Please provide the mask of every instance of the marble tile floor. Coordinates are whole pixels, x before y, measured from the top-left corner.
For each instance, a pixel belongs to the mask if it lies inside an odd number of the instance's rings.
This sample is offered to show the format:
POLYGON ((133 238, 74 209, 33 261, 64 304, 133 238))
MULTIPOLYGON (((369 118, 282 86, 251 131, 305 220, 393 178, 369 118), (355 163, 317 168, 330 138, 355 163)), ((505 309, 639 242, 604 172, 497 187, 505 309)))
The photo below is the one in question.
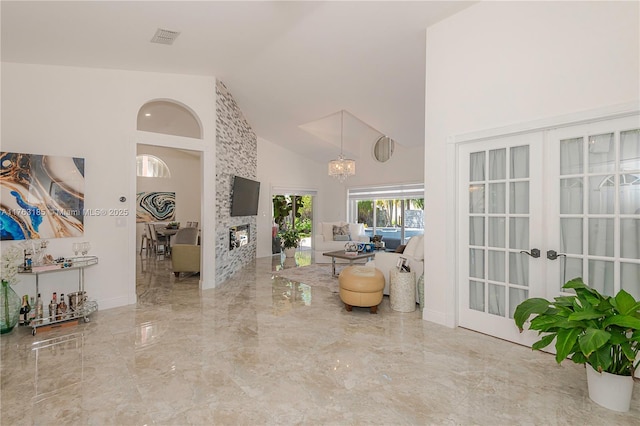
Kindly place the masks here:
MULTIPOLYGON (((364 424, 389 425, 640 425, 640 387, 637 383, 631 411, 621 414, 599 407, 588 399, 584 367, 567 362, 558 367, 552 356, 464 329, 451 329, 421 320, 419 311, 404 314, 391 310, 386 296, 376 316, 361 308, 346 313, 336 293, 272 276, 273 270, 288 266, 277 257, 258 259, 218 288, 200 291, 197 276, 174 278, 165 259, 142 261, 138 273, 139 304, 95 312, 90 323, 55 331, 38 333, 34 338, 25 327, 1 337, 0 424, 5 425, 152 425, 341 425, 364 424)), ((309 263, 303 255, 297 263, 309 263)))

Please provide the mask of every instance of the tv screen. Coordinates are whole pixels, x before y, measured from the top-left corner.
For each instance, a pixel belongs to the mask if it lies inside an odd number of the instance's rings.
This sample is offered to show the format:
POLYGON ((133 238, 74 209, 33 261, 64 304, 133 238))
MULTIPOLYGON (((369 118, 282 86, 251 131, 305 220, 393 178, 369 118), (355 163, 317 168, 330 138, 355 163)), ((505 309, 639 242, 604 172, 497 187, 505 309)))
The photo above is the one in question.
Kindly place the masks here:
POLYGON ((237 176, 235 176, 233 181, 231 205, 231 216, 248 216, 257 215, 258 211, 258 206, 260 182, 255 181, 237 176))

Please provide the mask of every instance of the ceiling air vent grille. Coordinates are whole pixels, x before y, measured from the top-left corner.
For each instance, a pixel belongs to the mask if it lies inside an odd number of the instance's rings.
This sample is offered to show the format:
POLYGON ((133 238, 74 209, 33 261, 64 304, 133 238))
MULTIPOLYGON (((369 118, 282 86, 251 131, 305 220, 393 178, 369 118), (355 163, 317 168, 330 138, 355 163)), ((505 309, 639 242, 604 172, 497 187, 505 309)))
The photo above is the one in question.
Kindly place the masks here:
POLYGON ((174 31, 158 28, 155 34, 151 40, 152 43, 157 43, 161 44, 172 45, 176 38, 179 36, 180 32, 174 31))

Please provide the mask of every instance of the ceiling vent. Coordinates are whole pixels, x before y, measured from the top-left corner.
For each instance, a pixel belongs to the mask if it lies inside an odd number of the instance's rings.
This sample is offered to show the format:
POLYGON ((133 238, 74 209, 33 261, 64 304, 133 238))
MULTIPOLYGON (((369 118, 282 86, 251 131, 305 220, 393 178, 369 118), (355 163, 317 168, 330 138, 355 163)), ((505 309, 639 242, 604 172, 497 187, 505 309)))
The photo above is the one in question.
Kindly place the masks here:
POLYGON ((180 32, 174 31, 158 28, 155 34, 151 40, 152 43, 164 44, 168 45, 172 45, 176 38, 179 36, 180 32))

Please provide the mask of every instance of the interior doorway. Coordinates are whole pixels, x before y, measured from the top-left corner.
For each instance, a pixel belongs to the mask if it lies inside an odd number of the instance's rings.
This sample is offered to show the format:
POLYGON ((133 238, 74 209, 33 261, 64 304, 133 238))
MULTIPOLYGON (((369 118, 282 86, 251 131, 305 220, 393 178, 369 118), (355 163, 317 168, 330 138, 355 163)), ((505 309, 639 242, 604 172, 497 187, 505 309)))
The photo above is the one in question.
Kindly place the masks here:
MULTIPOLYGON (((215 216, 210 212, 214 211, 215 195, 215 167, 210 166, 215 163, 215 131, 204 138, 200 119, 190 108, 178 102, 169 100, 149 101, 138 111, 138 124, 130 154, 133 162, 138 153, 168 158, 169 166, 174 167, 174 176, 177 182, 165 192, 173 192, 175 213, 173 221, 197 223, 199 231, 199 257, 200 271, 196 281, 201 289, 215 288, 215 216), (188 173, 190 182, 180 182, 188 173), (175 159, 178 165, 171 166, 175 159), (208 263, 201 260, 209 259, 208 263)), ((130 233, 130 246, 136 257, 130 256, 131 270, 137 272, 139 264, 142 233, 138 230, 142 227, 137 220, 130 233)), ((137 206, 134 202, 139 191, 136 173, 132 178, 130 197, 132 210, 138 211, 137 206)), ((170 268, 170 258, 162 264, 167 265, 158 273, 174 276, 170 268)), ((164 188, 152 187, 143 189, 161 192, 164 188)), ((136 295, 134 280, 132 292, 136 295)))

